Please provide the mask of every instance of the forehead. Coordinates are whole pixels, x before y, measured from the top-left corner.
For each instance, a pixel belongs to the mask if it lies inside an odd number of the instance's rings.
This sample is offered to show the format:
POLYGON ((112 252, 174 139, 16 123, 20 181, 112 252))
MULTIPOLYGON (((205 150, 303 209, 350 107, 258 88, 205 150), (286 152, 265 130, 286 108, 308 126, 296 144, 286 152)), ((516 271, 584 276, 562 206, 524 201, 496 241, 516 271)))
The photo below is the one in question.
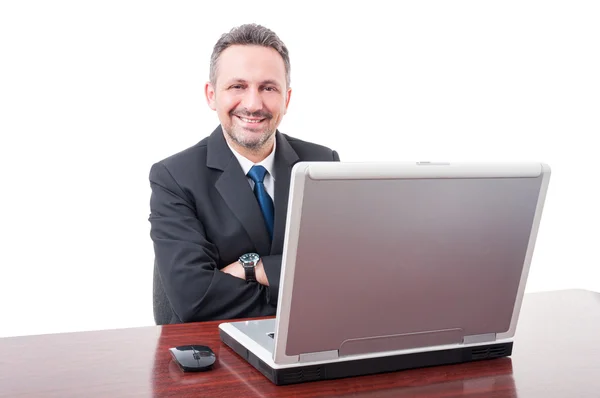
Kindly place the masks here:
POLYGON ((233 45, 224 50, 221 54, 217 63, 217 83, 221 84, 231 79, 242 79, 251 82, 258 82, 268 80, 272 80, 277 81, 280 85, 285 86, 285 67, 283 59, 279 53, 273 48, 253 45, 233 45))

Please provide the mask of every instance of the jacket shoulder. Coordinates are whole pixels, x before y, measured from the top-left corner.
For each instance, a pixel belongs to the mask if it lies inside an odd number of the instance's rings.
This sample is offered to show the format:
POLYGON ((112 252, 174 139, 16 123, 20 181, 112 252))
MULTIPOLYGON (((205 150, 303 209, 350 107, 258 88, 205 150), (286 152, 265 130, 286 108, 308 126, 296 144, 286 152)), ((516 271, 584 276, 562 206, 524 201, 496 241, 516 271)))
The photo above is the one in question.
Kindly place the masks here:
POLYGON ((194 145, 182 150, 156 162, 153 166, 155 166, 160 164, 170 170, 176 170, 182 167, 189 168, 194 164, 205 164, 207 155, 207 144, 208 138, 204 138, 199 142, 194 145))
POLYGON ((335 151, 332 149, 324 145, 299 139, 300 138, 293 137, 286 134, 282 134, 297 154, 301 160, 331 160, 333 155, 335 151))

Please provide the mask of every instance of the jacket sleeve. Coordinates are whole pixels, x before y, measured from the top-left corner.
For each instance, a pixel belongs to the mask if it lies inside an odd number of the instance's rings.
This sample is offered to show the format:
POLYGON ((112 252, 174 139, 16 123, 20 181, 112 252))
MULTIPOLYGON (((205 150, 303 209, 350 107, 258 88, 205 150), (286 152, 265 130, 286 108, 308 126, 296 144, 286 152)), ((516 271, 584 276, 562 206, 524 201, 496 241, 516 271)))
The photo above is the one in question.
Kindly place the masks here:
POLYGON ((182 322, 188 322, 261 316, 274 311, 274 307, 268 304, 266 287, 256 283, 250 283, 220 271, 217 266, 219 257, 218 251, 206 235, 203 225, 197 216, 194 203, 187 198, 185 193, 162 163, 156 163, 151 168, 149 177, 151 189, 150 210, 149 220, 151 225, 150 233, 153 243, 157 265, 164 287, 165 292, 174 312, 182 322))
POLYGON ((269 256, 263 256, 262 259, 263 265, 268 282, 269 280, 269 285, 267 288, 267 295, 266 299, 268 303, 276 307, 278 303, 278 296, 279 290, 281 269, 282 263, 282 255, 271 255, 269 256))

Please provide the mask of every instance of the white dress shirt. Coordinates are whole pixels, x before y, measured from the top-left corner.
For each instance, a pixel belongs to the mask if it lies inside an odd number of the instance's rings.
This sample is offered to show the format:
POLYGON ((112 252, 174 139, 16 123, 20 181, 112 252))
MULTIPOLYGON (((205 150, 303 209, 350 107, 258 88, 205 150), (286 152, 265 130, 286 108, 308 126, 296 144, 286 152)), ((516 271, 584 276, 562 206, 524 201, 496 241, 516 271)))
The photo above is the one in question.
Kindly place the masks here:
MULTIPOLYGON (((274 170, 275 140, 274 141, 273 148, 270 154, 265 159, 258 163, 254 163, 239 153, 227 142, 227 144, 237 159, 245 175, 247 175, 251 168, 255 165, 262 165, 267 171, 263 182, 267 192, 273 201, 275 200, 274 193, 274 180, 275 182, 274 170)), ((252 189, 254 189, 254 182, 251 178, 247 177, 247 179, 252 189)))

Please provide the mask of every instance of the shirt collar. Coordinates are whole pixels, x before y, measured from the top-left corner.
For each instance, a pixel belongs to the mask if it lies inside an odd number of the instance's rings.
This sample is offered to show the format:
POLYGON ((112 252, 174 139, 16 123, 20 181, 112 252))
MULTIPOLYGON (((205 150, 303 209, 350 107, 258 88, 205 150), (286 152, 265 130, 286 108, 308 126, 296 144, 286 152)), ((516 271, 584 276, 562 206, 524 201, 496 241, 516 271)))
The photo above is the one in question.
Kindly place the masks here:
POLYGON ((276 145, 276 140, 273 140, 273 147, 271 153, 264 159, 258 163, 254 163, 250 160, 239 153, 226 141, 227 144, 234 155, 237 159, 245 175, 247 175, 251 168, 255 165, 261 165, 264 167, 274 180, 275 179, 274 170, 274 160, 276 145))

